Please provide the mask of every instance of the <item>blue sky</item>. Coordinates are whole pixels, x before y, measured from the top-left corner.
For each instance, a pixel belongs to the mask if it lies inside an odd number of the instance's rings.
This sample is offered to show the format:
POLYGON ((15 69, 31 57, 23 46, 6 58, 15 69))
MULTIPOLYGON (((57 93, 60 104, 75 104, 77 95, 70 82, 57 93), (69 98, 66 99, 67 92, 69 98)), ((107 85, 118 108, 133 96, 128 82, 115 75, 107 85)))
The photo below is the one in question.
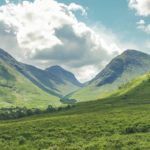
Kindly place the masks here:
POLYGON ((45 68, 54 65, 60 65, 65 68, 74 72, 78 79, 83 82, 89 80, 102 70, 107 63, 113 58, 127 49, 135 49, 150 53, 150 0, 94 0, 94 4, 92 0, 29 0, 19 5, 17 4, 24 0, 7 0, 7 4, 4 0, 0 0, 0 47, 7 51, 17 59, 25 63, 31 64, 41 68, 45 68))
MULTIPOLYGON (((149 25, 150 21, 150 17, 145 17, 139 16, 135 14, 135 11, 131 10, 128 6, 128 0, 95 0, 94 2, 90 0, 74 0, 73 2, 80 4, 85 7, 88 7, 88 19, 86 19, 87 23, 91 24, 98 23, 98 22, 102 24, 107 28, 118 34, 121 40, 124 41, 130 41, 138 45, 139 43, 139 48, 143 51, 149 52, 149 49, 143 46, 142 43, 140 46, 139 42, 141 43, 147 40, 150 40, 150 35, 147 34, 140 30, 136 28, 136 21, 137 23, 140 19, 144 19, 149 25)), ((60 0, 58 1, 63 2, 68 4, 73 1, 71 0, 60 0)))

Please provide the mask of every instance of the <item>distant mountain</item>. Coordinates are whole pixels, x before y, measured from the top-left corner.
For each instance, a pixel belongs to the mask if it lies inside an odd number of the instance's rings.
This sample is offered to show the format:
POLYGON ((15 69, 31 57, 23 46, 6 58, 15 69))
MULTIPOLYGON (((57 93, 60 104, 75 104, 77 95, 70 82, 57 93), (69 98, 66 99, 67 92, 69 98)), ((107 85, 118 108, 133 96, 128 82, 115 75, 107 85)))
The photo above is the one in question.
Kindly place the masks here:
POLYGON ((65 84, 65 82, 69 82, 79 87, 82 87, 82 85, 76 78, 73 73, 70 72, 61 67, 56 65, 57 66, 53 66, 46 69, 46 71, 58 78, 65 84))
POLYGON ((32 77, 31 81, 36 82, 36 84, 44 90, 48 92, 54 93, 52 94, 59 96, 59 97, 63 97, 63 96, 72 92, 80 88, 82 85, 75 77, 71 72, 67 71, 59 66, 53 66, 44 70, 42 70, 33 66, 29 65, 25 65, 25 69, 27 73, 26 74, 30 75, 30 79, 32 77))
POLYGON ((49 105, 58 106, 62 105, 62 104, 59 99, 59 98, 53 95, 49 94, 42 90, 34 84, 23 75, 19 72, 13 67, 9 64, 13 59, 10 57, 9 63, 6 62, 7 54, 2 56, 2 52, 0 55, 0 107, 4 107, 19 106, 23 107, 24 106, 31 108, 43 108, 48 106, 49 105))
POLYGON ((4 61, 6 62, 23 75, 31 81, 40 88, 48 93, 59 97, 63 97, 63 96, 68 94, 80 88, 82 85, 83 84, 79 83, 73 74, 58 66, 54 66, 49 68, 45 70, 40 69, 33 66, 21 63, 17 61, 10 55, 6 52, 4 50, 0 49, 0 58, 4 61))
POLYGON ((101 97, 104 97, 109 93, 115 90, 121 86, 123 84, 125 84, 134 78, 143 74, 149 71, 150 71, 150 55, 144 53, 136 50, 127 50, 112 60, 97 76, 88 83, 88 85, 80 90, 79 90, 72 95, 71 98, 77 99, 79 101, 84 101, 97 99, 101 97))

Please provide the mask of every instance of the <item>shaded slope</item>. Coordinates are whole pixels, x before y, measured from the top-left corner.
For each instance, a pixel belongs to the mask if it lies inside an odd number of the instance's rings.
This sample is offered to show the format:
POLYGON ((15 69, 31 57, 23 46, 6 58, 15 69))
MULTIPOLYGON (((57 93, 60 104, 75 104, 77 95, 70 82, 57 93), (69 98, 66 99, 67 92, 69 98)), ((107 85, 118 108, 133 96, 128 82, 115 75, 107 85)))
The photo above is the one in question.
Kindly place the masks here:
POLYGON ((75 91, 83 86, 76 78, 72 73, 59 66, 54 66, 47 68, 45 71, 45 72, 54 76, 55 76, 55 79, 53 79, 53 84, 55 81, 55 86, 58 91, 64 96, 75 91))
POLYGON ((47 67, 46 71, 52 74, 61 80, 65 83, 65 81, 67 81, 79 87, 83 86, 82 85, 76 78, 73 73, 70 72, 59 66, 53 66, 48 68, 47 67))

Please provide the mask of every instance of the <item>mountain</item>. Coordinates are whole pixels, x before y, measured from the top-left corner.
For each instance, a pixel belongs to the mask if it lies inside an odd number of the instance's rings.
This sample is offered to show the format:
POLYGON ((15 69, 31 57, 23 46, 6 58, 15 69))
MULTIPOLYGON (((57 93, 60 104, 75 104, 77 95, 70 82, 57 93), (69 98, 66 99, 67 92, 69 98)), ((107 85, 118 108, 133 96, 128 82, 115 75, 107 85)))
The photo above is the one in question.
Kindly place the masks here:
POLYGON ((3 60, 2 57, 7 57, 7 55, 4 56, 0 55, 0 107, 4 107, 19 106, 23 107, 22 106, 38 108, 43 108, 48 106, 49 105, 58 106, 62 105, 58 97, 49 94, 42 90, 38 87, 35 85, 29 80, 19 72, 15 69, 8 63, 3 60))
POLYGON ((134 50, 127 50, 122 54, 117 57, 110 62, 111 63, 107 65, 105 69, 96 76, 90 83, 96 83, 97 86, 101 86, 105 84, 110 84, 117 80, 119 78, 125 79, 120 81, 125 82, 127 81, 125 80, 129 81, 132 77, 133 78, 137 75, 143 74, 144 73, 150 70, 150 55, 148 55, 144 53, 134 50), (122 74, 123 76, 125 72, 128 76, 126 78, 122 78, 122 74))
POLYGON ((74 75, 75 74, 73 74, 70 72, 66 70, 61 67, 56 65, 57 66, 53 66, 51 67, 46 69, 46 71, 52 74, 61 80, 65 83, 65 82, 69 82, 79 87, 82 87, 82 84, 78 81, 74 75))
POLYGON ((57 96, 62 97, 65 95, 70 93, 78 89, 82 86, 82 84, 78 82, 74 75, 71 72, 67 71, 59 66, 53 66, 44 70, 40 69, 30 65, 24 65, 24 67, 26 71, 24 74, 29 78, 30 78, 32 82, 33 82, 41 88, 47 92, 53 94, 57 96))
POLYGON ((23 75, 27 78, 37 86, 46 92, 50 94, 54 95, 58 97, 62 97, 78 89, 82 86, 82 84, 78 82, 74 75, 68 71, 58 66, 54 66, 46 69, 47 70, 43 70, 33 66, 21 63, 17 61, 10 55, 6 52, 4 50, 0 49, 0 57, 6 62, 23 75))
POLYGON ((150 55, 144 53, 136 50, 127 50, 112 60, 97 76, 88 83, 88 85, 80 90, 79 90, 71 95, 70 97, 79 101, 85 101, 92 100, 107 96, 109 93, 117 89, 122 85, 125 84, 134 78, 143 74, 149 71, 150 71, 150 55))
POLYGON ((39 75, 39 73, 42 77, 43 79, 45 75, 43 72, 44 71, 33 66, 27 65, 19 62, 15 59, 9 54, 5 51, 1 49, 0 50, 0 59, 1 59, 8 64, 13 68, 20 73, 25 77, 35 84, 37 86, 48 93, 56 96, 61 96, 59 95, 52 90, 49 89, 45 87, 45 85, 39 81, 37 79, 35 76, 35 74, 39 75))
POLYGON ((76 78, 72 73, 59 66, 54 66, 47 68, 45 71, 45 72, 54 76, 55 76, 55 78, 56 80, 53 79, 53 82, 54 80, 56 84, 55 85, 56 89, 62 94, 65 96, 67 94, 71 93, 75 91, 83 86, 76 78))

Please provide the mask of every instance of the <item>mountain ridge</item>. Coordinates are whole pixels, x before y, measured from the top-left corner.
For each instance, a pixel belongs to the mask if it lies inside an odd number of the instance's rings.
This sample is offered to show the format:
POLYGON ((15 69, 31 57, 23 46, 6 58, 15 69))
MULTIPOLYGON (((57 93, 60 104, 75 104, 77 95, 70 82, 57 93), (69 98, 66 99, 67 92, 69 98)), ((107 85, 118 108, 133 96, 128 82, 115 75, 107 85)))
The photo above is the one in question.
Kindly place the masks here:
MULTIPOLYGON (((67 71, 66 72, 71 74, 73 79, 74 76, 74 82, 70 81, 72 80, 68 80, 67 81, 66 83, 64 79, 64 81, 55 74, 49 71, 49 73, 46 69, 44 70, 41 69, 31 65, 29 65, 22 63, 19 62, 15 59, 9 54, 5 51, 1 49, 0 50, 0 58, 7 62, 7 63, 13 67, 19 72, 22 74, 37 86, 43 90, 50 94, 52 94, 59 97, 63 97, 63 96, 72 92, 76 90, 81 87, 82 83, 81 85, 80 83, 71 72, 67 71)), ((58 68, 62 70, 65 72, 65 69, 64 69, 60 67, 58 68)))

